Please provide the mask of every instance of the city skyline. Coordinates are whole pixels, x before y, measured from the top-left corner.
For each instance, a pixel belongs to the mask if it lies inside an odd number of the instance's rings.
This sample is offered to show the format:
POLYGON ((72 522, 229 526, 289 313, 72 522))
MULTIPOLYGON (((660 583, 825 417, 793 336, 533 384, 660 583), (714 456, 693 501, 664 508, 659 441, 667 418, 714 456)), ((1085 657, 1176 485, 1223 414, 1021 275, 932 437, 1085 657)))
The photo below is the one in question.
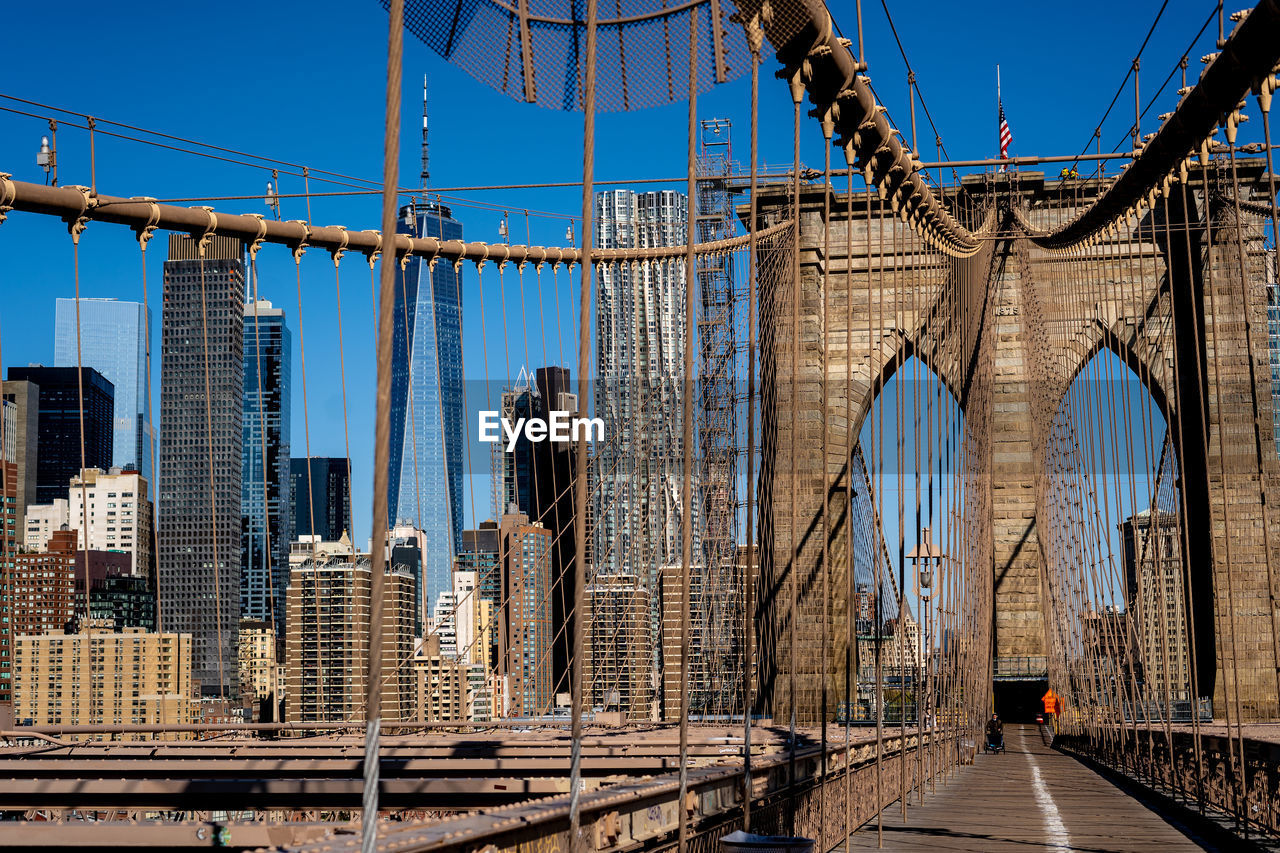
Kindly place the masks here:
MULTIPOLYGON (((157 97, 143 104, 113 84, 113 74, 89 78, 41 61, 29 43, 18 44, 6 89, 16 94, 40 93, 37 100, 215 144, 312 165, 309 189, 314 193, 346 189, 323 181, 319 168, 375 179, 381 174, 381 144, 355 128, 382 126, 384 105, 367 92, 381 90, 385 40, 382 24, 363 17, 348 22, 343 39, 352 52, 351 69, 331 93, 300 91, 285 109, 254 106, 250 121, 207 126, 200 115, 171 109, 187 92, 176 80, 155 81, 157 97), (335 123, 330 112, 335 95, 347 104, 344 120, 335 123)), ((997 57, 975 55, 949 59, 922 51, 912 63, 950 156, 977 157, 995 154, 995 62, 1004 67, 1003 102, 1016 136, 1013 150, 1074 154, 1094 131, 1094 90, 1113 88, 1128 68, 1128 61, 1079 65, 1068 46, 1036 37, 1051 19, 1040 11, 1014 21, 997 57), (974 81, 992 107, 989 125, 964 120, 966 105, 940 97, 947 81, 959 73, 974 81), (1050 101, 1068 115, 1084 115, 1074 136, 1063 139, 1063 123, 1037 106, 1050 101), (1070 81, 1023 73, 1043 63, 1074 67, 1070 81)), ((430 78, 432 187, 526 184, 532 164, 545 182, 576 181, 582 116, 513 103, 449 63, 414 38, 406 38, 402 118, 400 173, 407 187, 419 183, 420 75, 430 78), (504 138, 473 133, 474 115, 499 115, 537 131, 522 135, 518 157, 504 138)), ((4 365, 53 364, 53 297, 73 297, 76 287, 70 259, 52 265, 39 259, 65 256, 66 229, 11 215, 0 243, 9 298, 0 310, 4 365)), ((273 180, 270 164, 253 168, 97 135, 97 188, 163 198, 262 194, 268 179, 285 195, 304 193, 303 179, 286 168, 273 180)), ((361 258, 348 255, 341 269, 350 423, 316 419, 311 454, 344 457, 349 443, 355 470, 372 471, 372 422, 355 415, 371 406, 373 379, 370 361, 353 357, 372 345, 372 311, 361 258)), ((571 187, 446 194, 444 199, 472 238, 497 242, 504 211, 509 214, 511 242, 559 246, 569 225, 579 232, 580 191, 571 187)), ((633 114, 601 114, 595 158, 598 182, 666 178, 665 188, 685 189, 683 145, 651 145, 637 161, 635 138, 684 139, 686 110, 677 104, 633 114)), ((543 299, 525 306, 529 317, 541 315, 544 330, 509 338, 510 372, 492 357, 486 369, 479 346, 465 347, 466 376, 509 384, 521 364, 576 364, 576 341, 550 330, 573 328, 578 315, 572 275, 561 269, 556 293, 551 269, 543 271, 543 299)), ((95 227, 82 235, 81 296, 144 300, 136 240, 95 227)), ((283 197, 279 218, 344 223, 353 228, 378 228, 378 207, 372 196, 283 197)), ((92 4, 73 2, 71 7, 98 32, 146 42, 181 62, 187 52, 170 43, 166 22, 142 14, 108 13, 92 4)), ((329 62, 325 31, 314 19, 299 23, 283 9, 263 8, 262 27, 276 33, 277 50, 305 61, 329 62)), ((337 326, 331 264, 325 254, 311 251, 301 261, 307 328, 332 330, 337 326)), ((741 78, 700 96, 700 114, 731 119, 738 162, 746 165, 749 82, 741 78)), ((0 154, 20 180, 44 180, 33 156, 48 122, 10 114, 13 131, 0 137, 0 154)), ((258 260, 262 297, 295 313, 294 263, 287 253, 263 252, 258 260)), ((90 184, 88 135, 64 123, 57 137, 62 184, 90 184)), ((212 33, 196 25, 185 36, 192 48, 255 62, 261 46, 251 33, 212 33)), ((791 109, 785 81, 761 78, 761 127, 790 126, 791 109)), ((980 43, 988 36, 977 18, 933 2, 926 7, 947 31, 980 43)), ((358 476, 352 486, 356 538, 367 537, 371 524, 371 483, 358 476)), ((770 133, 760 134, 760 162, 777 170, 790 167, 790 142, 770 133)), ((481 274, 488 288, 483 321, 491 331, 502 326, 494 261, 481 274)), ((1178 27, 1160 28, 1153 34, 1148 52, 1174 56, 1187 46, 1178 27)), ((307 353, 313 376, 342 373, 335 347, 307 353)), ((901 59, 890 46, 875 57, 878 79, 906 79, 901 59)), ((801 163, 812 168, 822 165, 822 134, 812 128, 801 137, 801 163)), ((884 87, 880 94, 900 128, 908 112, 905 87, 884 87)), ((1104 125, 1104 148, 1124 137, 1130 117, 1116 109, 1104 125)), ((152 256, 146 287, 156 319, 163 301, 158 264, 152 256)), ((1136 45, 1118 28, 1098 33, 1104 50, 1132 51, 1136 45)), ((893 44, 882 16, 867 16, 867 44, 893 44)), ((227 80, 229 98, 257 104, 251 81, 227 80)), ((152 333, 153 407, 159 402, 159 321, 152 333)), ((218 209, 273 214, 264 202, 208 202, 218 209)), ((473 300, 463 318, 468 342, 479 335, 482 318, 473 300)), ((330 412, 341 406, 339 389, 325 387, 314 396, 330 412)), ((1100 0, 1077 7, 1080 16, 1117 14, 1100 0)), ((473 461, 467 475, 484 494, 487 466, 473 461)), ((463 526, 475 526, 488 511, 467 501, 463 526)), ((520 313, 519 298, 510 298, 505 315, 513 324, 520 313)), ((922 128, 922 156, 933 157, 932 137, 922 128)), ((293 421, 302 423, 301 394, 295 394, 293 421)), ((31 18, 32 10, 18 8, 15 22, 31 18)), ((978 7, 999 15, 998 3, 978 7)), ((467 289, 477 281, 469 269, 467 289)))

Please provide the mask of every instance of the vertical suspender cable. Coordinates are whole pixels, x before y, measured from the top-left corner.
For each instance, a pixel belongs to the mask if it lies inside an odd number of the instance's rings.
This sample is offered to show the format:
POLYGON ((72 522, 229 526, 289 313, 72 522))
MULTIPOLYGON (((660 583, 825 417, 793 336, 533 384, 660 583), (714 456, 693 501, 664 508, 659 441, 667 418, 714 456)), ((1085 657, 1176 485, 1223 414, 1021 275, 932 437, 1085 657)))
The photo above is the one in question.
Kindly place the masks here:
POLYGON ((795 836, 796 731, 797 711, 797 605, 798 585, 797 578, 799 559, 797 529, 798 447, 799 372, 800 350, 799 344, 801 299, 800 294, 800 136, 801 104, 804 88, 799 67, 790 78, 790 90, 793 101, 793 159, 792 184, 793 223, 792 227, 791 288, 792 297, 790 458, 790 505, 788 567, 789 610, 788 619, 789 708, 788 779, 789 796, 792 807, 788 809, 790 834, 795 836))
POLYGON ((828 850, 826 835, 826 784, 828 772, 828 755, 827 744, 829 649, 831 638, 830 563, 830 486, 828 482, 829 403, 828 353, 830 326, 830 237, 831 215, 831 153, 834 124, 830 105, 822 119, 824 158, 823 215, 822 320, 820 328, 821 401, 821 419, 822 429, 820 478, 822 502, 820 510, 821 517, 822 627, 819 676, 820 688, 820 743, 821 747, 819 801, 819 849, 828 850))
MULTIPOLYGON (((597 0, 586 0, 585 57, 582 86, 582 101, 584 114, 580 294, 579 317, 578 396, 579 412, 583 410, 589 389, 588 383, 592 270, 591 253, 593 242, 593 197, 597 0)), ((583 642, 584 627, 581 612, 584 600, 585 579, 587 455, 585 435, 580 437, 575 452, 575 537, 574 606, 580 611, 573 624, 572 676, 570 802, 570 852, 575 853, 584 847, 579 836, 582 738, 583 642)))
POLYGON ((363 773, 362 853, 373 853, 376 847, 379 783, 379 741, 384 579, 388 506, 387 492, 389 472, 391 369, 395 298, 394 272, 396 263, 395 241, 403 37, 403 0, 390 0, 385 116, 382 209, 382 253, 377 321, 378 325, 376 374, 377 378, 372 521, 372 542, 368 648, 365 706, 366 728, 363 773))
POLYGON ((853 767, 852 762, 851 729, 856 692, 854 685, 858 670, 855 621, 855 570, 853 512, 854 500, 853 463, 857 436, 854 426, 853 397, 853 280, 853 177, 855 156, 850 142, 844 148, 848 170, 846 206, 846 274, 845 279, 846 301, 846 369, 845 396, 846 442, 844 464, 847 472, 845 493, 846 505, 846 545, 845 626, 846 630, 844 712, 845 759, 844 804, 845 850, 849 849, 852 830, 852 811, 851 792, 853 767))
POLYGON ((744 592, 742 653, 743 715, 743 830, 749 833, 752 784, 751 761, 752 651, 753 599, 755 575, 752 568, 759 564, 755 552, 755 395, 757 298, 758 162, 759 70, 763 33, 757 13, 746 24, 747 39, 751 50, 750 187, 750 201, 748 263, 748 334, 747 409, 746 528, 746 558, 744 562, 744 592))
POLYGON ((682 526, 681 641, 684 647, 680 656, 681 684, 679 744, 679 797, 677 805, 677 816, 679 821, 678 848, 681 853, 687 851, 689 814, 686 805, 688 790, 688 749, 690 657, 692 650, 689 640, 691 627, 690 610, 693 508, 692 502, 693 432, 693 341, 696 317, 696 287, 695 228, 697 85, 697 35, 700 6, 690 10, 687 166, 687 204, 686 227, 684 364, 682 398, 683 455, 682 488, 682 526))

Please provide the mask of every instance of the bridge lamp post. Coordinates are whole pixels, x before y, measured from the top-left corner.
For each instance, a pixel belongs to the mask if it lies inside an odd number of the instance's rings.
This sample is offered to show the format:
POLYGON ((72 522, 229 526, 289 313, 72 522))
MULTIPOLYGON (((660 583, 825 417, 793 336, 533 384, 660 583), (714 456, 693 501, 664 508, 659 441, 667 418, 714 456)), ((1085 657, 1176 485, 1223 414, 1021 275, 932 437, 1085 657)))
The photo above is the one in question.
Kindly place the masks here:
POLYGON ((507 211, 503 211, 503 218, 500 223, 498 231, 500 239, 506 244, 510 245, 509 232, 509 215, 507 211))
POLYGON ((49 136, 42 136, 40 147, 36 156, 36 164, 43 169, 46 175, 46 183, 50 183, 51 174, 51 186, 58 186, 56 143, 57 121, 50 120, 49 125, 52 143, 49 136))
MULTIPOLYGON (((920 664, 924 671, 923 705, 917 697, 918 726, 921 733, 927 723, 931 704, 931 690, 932 646, 930 600, 935 566, 940 564, 945 555, 943 551, 932 542, 930 528, 926 526, 922 529, 921 540, 907 555, 916 567, 921 597, 923 604, 923 652, 920 658, 920 664)), ((916 691, 919 697, 919 684, 916 691)))
POLYGON ((264 199, 266 206, 273 211, 274 217, 277 221, 280 219, 280 200, 278 192, 273 182, 269 181, 267 184, 266 192, 264 199))

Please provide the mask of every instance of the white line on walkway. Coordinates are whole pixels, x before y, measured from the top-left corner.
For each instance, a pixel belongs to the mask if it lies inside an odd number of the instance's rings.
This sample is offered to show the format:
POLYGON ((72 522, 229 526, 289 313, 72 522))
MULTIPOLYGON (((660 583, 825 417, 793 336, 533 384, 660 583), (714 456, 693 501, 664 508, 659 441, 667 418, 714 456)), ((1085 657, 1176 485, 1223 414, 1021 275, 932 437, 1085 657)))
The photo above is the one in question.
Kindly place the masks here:
POLYGON ((1050 845, 1047 849, 1068 853, 1071 849, 1069 835, 1056 805, 1043 780, 1034 756, 1029 752, 1024 752, 1031 766, 1033 791, 1037 804, 1043 814, 1046 831, 1050 845))

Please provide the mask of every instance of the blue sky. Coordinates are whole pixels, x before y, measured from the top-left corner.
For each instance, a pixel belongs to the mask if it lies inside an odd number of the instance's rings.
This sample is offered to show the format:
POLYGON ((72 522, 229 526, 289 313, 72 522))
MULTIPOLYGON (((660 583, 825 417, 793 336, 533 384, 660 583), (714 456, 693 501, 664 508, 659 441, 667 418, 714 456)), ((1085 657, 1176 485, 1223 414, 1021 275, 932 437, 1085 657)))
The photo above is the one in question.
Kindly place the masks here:
MULTIPOLYGON (((23 2, 6 11, 7 46, 0 92, 202 141, 366 178, 380 177, 387 17, 375 0, 306 4, 229 3, 216 7, 167 7, 161 13, 137 5, 70 2, 48 7, 23 2)), ((984 1, 969 3, 890 3, 926 100, 953 158, 987 157, 996 152, 995 64, 1002 65, 1004 105, 1014 136, 1011 154, 1075 154, 1086 144, 1159 6, 1158 0, 1123 4, 1086 1, 1069 8, 984 1)), ((402 183, 417 182, 421 76, 431 78, 432 182, 435 186, 571 181, 581 178, 581 116, 515 103, 462 73, 407 35, 401 169, 402 183)), ((54 299, 73 295, 71 248, 62 223, 16 213, 0 229, 0 359, 4 366, 52 362, 54 299)), ((97 186, 104 193, 167 199, 262 194, 269 172, 99 136, 96 144, 97 186)), ((333 268, 327 257, 311 251, 302 265, 312 455, 344 455, 333 268)), ((341 265, 350 442, 356 470, 356 528, 367 535, 372 432, 373 347, 368 269, 358 256, 341 265)), ((686 106, 677 104, 634 114, 607 114, 599 117, 595 175, 599 182, 684 175, 686 106)), ((513 212, 512 237, 523 241, 525 208, 533 243, 557 244, 580 209, 580 190, 484 192, 450 200, 470 239, 496 240, 503 210, 513 212)), ((137 247, 126 228, 94 224, 81 244, 81 295, 142 300, 137 247)), ((1143 57, 1144 102, 1173 65, 1213 5, 1172 0, 1143 57)), ((900 127, 908 123, 905 71, 878 3, 863 7, 870 76, 900 127)), ((762 74, 761 161, 781 165, 790 163, 790 99, 768 56, 762 74)), ((44 179, 33 160, 46 122, 0 111, 0 169, 30 182, 44 179)), ((292 261, 283 249, 264 250, 260 260, 261 294, 286 308, 296 341, 301 337, 292 261)), ((745 78, 702 97, 699 113, 733 120, 736 158, 746 161, 749 87, 745 78)), ((369 229, 378 226, 378 200, 372 196, 313 200, 312 221, 369 229)), ((89 184, 87 134, 64 125, 58 135, 61 184, 89 184)), ((466 302, 467 377, 482 377, 480 312, 466 302)), ((527 339, 546 331, 548 353, 563 351, 576 362, 573 324, 547 321, 527 339)), ((158 370, 161 246, 151 254, 147 287, 153 311, 158 370)), ((1120 97, 1104 135, 1107 149, 1129 127, 1132 95, 1120 97)), ((802 158, 810 166, 822 165, 821 136, 815 123, 805 120, 802 158)), ((487 335, 494 336, 496 269, 485 269, 487 335)), ((304 454, 300 376, 294 388, 294 454, 304 454)), ((855 37, 854 4, 830 5, 844 36, 855 37)), ((523 361, 524 338, 513 332, 506 345, 514 373, 523 361)), ((217 210, 268 213, 260 202, 218 201, 217 210)), ((561 318, 575 320, 566 273, 560 273, 561 318)), ((305 218, 304 201, 285 199, 282 218, 305 218)), ((302 192, 301 179, 282 177, 282 193, 302 192)), ((1171 88, 1150 115, 1169 109, 1176 98, 1171 88)), ((1211 49, 1212 25, 1191 61, 1211 49)), ((477 275, 468 267, 463 281, 468 300, 477 275)), ((496 357, 491 346, 487 374, 501 377, 496 357)), ((0 105, 46 114, 42 109, 0 100, 0 105)), ((311 190, 343 189, 312 180, 311 190)), ((543 306, 553 305, 548 277, 543 306)), ((481 516, 487 495, 475 496, 481 516)), ((518 308, 507 301, 512 326, 518 308)))

